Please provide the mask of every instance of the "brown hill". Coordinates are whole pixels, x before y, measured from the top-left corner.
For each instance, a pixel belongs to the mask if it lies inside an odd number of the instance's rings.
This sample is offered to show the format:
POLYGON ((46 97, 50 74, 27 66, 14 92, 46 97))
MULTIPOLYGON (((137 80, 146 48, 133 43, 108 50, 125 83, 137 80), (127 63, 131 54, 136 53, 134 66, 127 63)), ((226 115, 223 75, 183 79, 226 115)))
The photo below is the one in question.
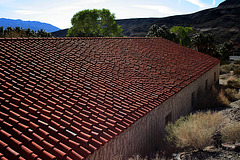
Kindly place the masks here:
MULTIPOLYGON (((240 29, 240 0, 226 0, 217 7, 205 10, 191 14, 174 16, 162 18, 143 18, 129 19, 117 20, 117 23, 122 26, 123 30, 123 35, 130 37, 145 37, 147 33, 150 26, 156 24, 160 26, 163 25, 170 27, 177 25, 182 26, 188 26, 192 27, 196 30, 199 30, 203 32, 208 32, 212 33, 215 37, 217 43, 222 43, 229 40, 236 40, 240 35, 239 31, 240 29)), ((57 37, 62 36, 67 34, 67 30, 62 31, 58 31, 51 34, 57 37)))

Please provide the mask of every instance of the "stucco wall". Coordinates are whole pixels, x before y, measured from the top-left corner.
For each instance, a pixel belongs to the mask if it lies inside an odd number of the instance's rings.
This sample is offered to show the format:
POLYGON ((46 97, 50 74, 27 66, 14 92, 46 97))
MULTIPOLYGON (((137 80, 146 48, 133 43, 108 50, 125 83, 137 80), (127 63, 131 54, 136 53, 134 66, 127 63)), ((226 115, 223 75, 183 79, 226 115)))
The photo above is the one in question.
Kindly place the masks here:
POLYGON ((177 120, 180 116, 188 114, 192 109, 192 98, 193 92, 195 93, 196 103, 198 98, 206 93, 206 79, 207 81, 207 89, 210 89, 212 84, 218 82, 219 76, 220 65, 218 64, 199 78, 183 89, 146 115, 133 124, 132 126, 100 148, 87 158, 89 160, 94 160, 100 159, 104 160, 121 159, 126 159, 130 157, 135 153, 139 154, 144 155, 154 149, 159 148, 164 148, 163 137, 164 137, 165 117, 170 113, 171 113, 173 121, 177 120), (216 80, 214 83, 214 71, 216 74, 215 78, 216 80))

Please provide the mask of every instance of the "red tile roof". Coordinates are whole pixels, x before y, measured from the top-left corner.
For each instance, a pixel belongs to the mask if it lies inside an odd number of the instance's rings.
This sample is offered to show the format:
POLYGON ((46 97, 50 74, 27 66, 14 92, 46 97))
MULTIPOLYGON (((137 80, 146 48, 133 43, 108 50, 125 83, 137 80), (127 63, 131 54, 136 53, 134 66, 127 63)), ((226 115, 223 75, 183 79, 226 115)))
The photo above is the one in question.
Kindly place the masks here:
POLYGON ((181 46, 161 38, 51 38, 23 39, 0 39, 0 59, 1 63, 0 72, 0 158, 17 159, 83 159, 113 138, 118 135, 143 116, 188 85, 217 64, 219 60, 198 52, 181 46))

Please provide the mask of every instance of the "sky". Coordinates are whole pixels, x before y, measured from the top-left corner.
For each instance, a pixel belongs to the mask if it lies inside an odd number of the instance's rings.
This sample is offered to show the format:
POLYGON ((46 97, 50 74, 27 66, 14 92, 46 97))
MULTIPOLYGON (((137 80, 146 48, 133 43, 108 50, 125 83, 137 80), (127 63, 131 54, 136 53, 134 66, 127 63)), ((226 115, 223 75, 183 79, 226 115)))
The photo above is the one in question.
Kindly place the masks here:
POLYGON ((38 21, 51 24, 61 29, 70 28, 71 26, 71 19, 74 14, 82 10, 89 9, 100 9, 104 8, 110 10, 110 12, 115 14, 116 19, 141 18, 158 17, 158 18, 176 15, 193 13, 201 10, 209 8, 216 7, 225 0, 120 0, 56 0, 0 0, 0 18, 20 19, 27 21, 38 21))

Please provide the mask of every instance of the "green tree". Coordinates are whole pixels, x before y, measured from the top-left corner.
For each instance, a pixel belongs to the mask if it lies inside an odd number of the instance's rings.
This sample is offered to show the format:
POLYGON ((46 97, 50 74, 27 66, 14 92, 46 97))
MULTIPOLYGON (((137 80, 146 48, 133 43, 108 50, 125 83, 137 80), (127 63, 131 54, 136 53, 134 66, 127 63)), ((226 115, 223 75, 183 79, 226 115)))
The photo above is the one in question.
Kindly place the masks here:
POLYGON ((190 27, 174 26, 170 29, 170 33, 171 32, 176 34, 178 39, 179 39, 179 44, 187 47, 191 46, 191 41, 190 34, 194 32, 194 30, 190 27))
POLYGON ((44 31, 46 30, 41 29, 39 30, 38 30, 36 34, 37 34, 37 37, 51 37, 51 34, 46 32, 44 31))
POLYGON ((149 30, 146 36, 147 37, 160 37, 161 36, 158 32, 159 26, 155 24, 153 25, 149 28, 149 30))
POLYGON ((210 55, 214 55, 215 51, 215 41, 213 35, 209 33, 208 34, 204 34, 201 32, 199 33, 195 33, 192 38, 191 40, 192 44, 192 47, 196 50, 203 53, 210 55))
POLYGON ((217 45, 216 49, 216 53, 215 53, 214 57, 216 57, 224 61, 228 61, 229 59, 230 53, 231 55, 231 51, 233 48, 233 44, 230 40, 229 42, 224 42, 223 44, 217 45))
POLYGON ((114 37, 121 36, 122 32, 122 27, 118 26, 115 20, 115 15, 111 13, 108 9, 101 9, 103 10, 94 9, 90 10, 88 9, 79 12, 75 14, 71 20, 72 26, 68 31, 67 37, 80 37, 78 36, 86 37, 114 37))
POLYGON ((0 37, 3 37, 4 35, 4 29, 2 25, 0 28, 0 37))
POLYGON ((8 27, 4 30, 3 26, 1 27, 0 28, 0 37, 11 37, 9 38, 18 37, 52 37, 51 33, 47 33, 45 30, 41 29, 36 32, 36 31, 29 29, 31 28, 26 29, 22 29, 22 27, 18 27, 12 28, 13 27, 8 27))
POLYGON ((7 27, 4 31, 4 37, 12 37, 13 28, 11 27, 7 27))
POLYGON ((18 33, 20 33, 22 30, 22 28, 17 26, 13 29, 13 30, 18 33))
POLYGON ((165 25, 163 25, 160 27, 157 25, 156 24, 152 25, 149 29, 148 34, 147 32, 147 37, 161 37, 177 43, 179 43, 179 40, 176 34, 171 32, 170 32, 169 28, 165 25))

